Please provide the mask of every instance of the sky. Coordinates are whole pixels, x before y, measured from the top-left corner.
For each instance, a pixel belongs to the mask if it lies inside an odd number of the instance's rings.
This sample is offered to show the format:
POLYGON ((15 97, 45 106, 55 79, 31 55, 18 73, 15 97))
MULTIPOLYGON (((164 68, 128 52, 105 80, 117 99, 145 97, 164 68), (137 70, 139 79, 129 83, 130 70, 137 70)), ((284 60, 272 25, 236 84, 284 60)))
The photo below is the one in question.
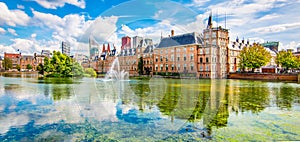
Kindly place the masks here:
POLYGON ((213 16, 213 26, 220 26, 229 29, 230 36, 230 40, 233 41, 237 38, 263 43, 269 41, 279 41, 281 44, 281 49, 295 49, 300 46, 300 9, 300 0, 232 0, 228 1, 220 0, 132 0, 128 1, 116 0, 0 0, 0 56, 5 52, 14 53, 19 51, 23 54, 27 54, 40 53, 42 49, 53 50, 61 50, 61 41, 69 42, 71 47, 71 54, 82 53, 87 53, 89 37, 101 45, 105 43, 114 44, 118 50, 121 45, 121 37, 126 36, 141 36, 145 38, 152 38, 154 43, 158 43, 161 37, 166 37, 170 35, 170 31, 174 30, 176 35, 192 32, 202 33, 203 29, 206 28, 208 17, 211 12, 213 16))

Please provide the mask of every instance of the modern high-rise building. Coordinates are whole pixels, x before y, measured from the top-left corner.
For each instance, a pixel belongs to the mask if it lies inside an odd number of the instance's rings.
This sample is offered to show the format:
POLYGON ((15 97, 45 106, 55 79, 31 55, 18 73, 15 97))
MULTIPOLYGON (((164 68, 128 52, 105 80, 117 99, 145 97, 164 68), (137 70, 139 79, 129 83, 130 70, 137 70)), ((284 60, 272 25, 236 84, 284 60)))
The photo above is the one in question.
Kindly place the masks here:
POLYGON ((143 38, 138 36, 136 36, 132 38, 132 45, 133 43, 132 48, 142 47, 141 46, 141 45, 143 38))
POLYGON ((90 37, 89 40, 89 58, 93 60, 97 58, 99 56, 100 52, 100 44, 92 37, 90 37))
POLYGON ((50 57, 51 52, 49 51, 51 50, 42 50, 41 55, 43 55, 49 57, 50 57))
POLYGON ((144 42, 146 46, 150 45, 153 45, 153 43, 152 39, 148 38, 146 38, 145 37, 144 42))
POLYGON ((261 45, 265 47, 266 48, 268 48, 273 51, 277 53, 278 53, 280 44, 280 42, 272 42, 274 41, 270 42, 262 43, 261 45))
POLYGON ((122 37, 122 43, 121 50, 126 49, 130 49, 131 47, 131 38, 128 36, 124 36, 126 37, 122 37))
POLYGON ((70 56, 70 44, 68 42, 64 42, 63 40, 61 47, 62 49, 62 53, 68 55, 66 56, 70 56))

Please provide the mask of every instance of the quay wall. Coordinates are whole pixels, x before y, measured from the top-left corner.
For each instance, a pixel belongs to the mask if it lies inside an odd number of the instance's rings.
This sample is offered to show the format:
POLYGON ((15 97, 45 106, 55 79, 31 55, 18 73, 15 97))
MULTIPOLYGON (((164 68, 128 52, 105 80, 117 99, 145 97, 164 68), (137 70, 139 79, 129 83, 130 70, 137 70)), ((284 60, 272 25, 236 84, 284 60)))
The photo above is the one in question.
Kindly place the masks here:
POLYGON ((279 81, 294 81, 299 82, 300 76, 300 74, 285 74, 267 73, 230 73, 227 78, 230 79, 237 79, 254 80, 262 80, 279 81))

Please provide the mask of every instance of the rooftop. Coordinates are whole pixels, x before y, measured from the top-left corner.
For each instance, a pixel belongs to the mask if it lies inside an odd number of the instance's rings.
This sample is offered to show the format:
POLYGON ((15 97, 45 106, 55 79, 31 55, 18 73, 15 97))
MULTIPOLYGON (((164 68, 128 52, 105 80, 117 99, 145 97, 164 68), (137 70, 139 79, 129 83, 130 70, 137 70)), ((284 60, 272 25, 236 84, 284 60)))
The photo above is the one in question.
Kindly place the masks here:
POLYGON ((193 44, 202 44, 203 42, 203 37, 199 34, 195 32, 191 33, 190 33, 174 36, 163 38, 161 40, 158 46, 156 47, 159 48, 170 47, 175 46, 179 46, 193 44))

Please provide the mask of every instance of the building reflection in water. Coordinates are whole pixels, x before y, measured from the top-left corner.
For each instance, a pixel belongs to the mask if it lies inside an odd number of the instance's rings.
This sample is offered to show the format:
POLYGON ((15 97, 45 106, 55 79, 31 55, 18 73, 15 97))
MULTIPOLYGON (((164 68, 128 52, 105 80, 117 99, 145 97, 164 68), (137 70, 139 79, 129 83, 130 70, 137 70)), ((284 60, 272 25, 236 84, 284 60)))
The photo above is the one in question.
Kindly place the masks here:
POLYGON ((117 122, 121 125, 130 123, 128 128, 134 125, 139 131, 145 126, 151 126, 155 122, 155 132, 164 131, 176 131, 179 133, 195 131, 201 132, 196 136, 210 137, 215 128, 227 127, 229 115, 248 113, 258 114, 268 107, 275 107, 288 110, 299 104, 300 96, 299 84, 274 83, 257 81, 229 80, 197 80, 153 78, 149 80, 136 80, 120 82, 106 82, 96 79, 86 78, 78 82, 44 81, 36 83, 30 79, 10 78, 2 77, 0 84, 0 100, 4 100, 0 107, 0 112, 4 119, 0 123, 0 133, 3 134, 10 130, 10 128, 26 124, 33 120, 35 126, 51 124, 57 124, 61 122, 73 124, 79 124, 88 121, 97 126, 101 130, 101 122, 117 122), (23 123, 8 123, 12 120, 23 123))

